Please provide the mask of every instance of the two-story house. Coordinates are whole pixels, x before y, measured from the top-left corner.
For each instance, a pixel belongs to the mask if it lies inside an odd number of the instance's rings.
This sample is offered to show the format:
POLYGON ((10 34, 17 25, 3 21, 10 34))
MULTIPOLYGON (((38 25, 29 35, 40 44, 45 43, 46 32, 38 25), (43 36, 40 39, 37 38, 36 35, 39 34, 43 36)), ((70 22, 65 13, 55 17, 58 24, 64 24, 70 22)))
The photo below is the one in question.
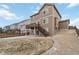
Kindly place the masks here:
MULTIPOLYGON (((26 35, 29 34, 29 35, 33 35, 46 36, 52 36, 58 31, 61 29, 68 29, 69 21, 70 20, 67 20, 61 21, 61 16, 59 12, 54 4, 46 3, 42 6, 43 7, 39 9, 41 10, 37 11, 39 12, 35 14, 30 17, 30 19, 22 21, 23 22, 16 23, 12 25, 11 25, 9 29, 16 29, 16 28, 20 30, 22 34, 23 33, 26 33, 26 35)), ((9 27, 9 26, 8 25, 8 27, 9 27)))

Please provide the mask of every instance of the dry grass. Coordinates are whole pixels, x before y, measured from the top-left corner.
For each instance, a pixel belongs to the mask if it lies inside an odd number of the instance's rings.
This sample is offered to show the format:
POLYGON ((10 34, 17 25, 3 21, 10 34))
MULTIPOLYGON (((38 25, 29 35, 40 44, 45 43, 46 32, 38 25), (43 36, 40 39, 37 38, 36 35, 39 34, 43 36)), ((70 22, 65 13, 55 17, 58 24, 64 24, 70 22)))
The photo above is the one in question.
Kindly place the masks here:
POLYGON ((36 38, 34 39, 23 39, 17 40, 12 42, 11 40, 10 42, 8 41, 9 42, 3 41, 5 42, 1 41, 0 44, 0 52, 2 53, 3 51, 3 54, 7 54, 14 55, 12 54, 20 55, 24 55, 35 54, 37 54, 35 55, 40 54, 44 52, 53 46, 53 42, 51 38, 36 38))

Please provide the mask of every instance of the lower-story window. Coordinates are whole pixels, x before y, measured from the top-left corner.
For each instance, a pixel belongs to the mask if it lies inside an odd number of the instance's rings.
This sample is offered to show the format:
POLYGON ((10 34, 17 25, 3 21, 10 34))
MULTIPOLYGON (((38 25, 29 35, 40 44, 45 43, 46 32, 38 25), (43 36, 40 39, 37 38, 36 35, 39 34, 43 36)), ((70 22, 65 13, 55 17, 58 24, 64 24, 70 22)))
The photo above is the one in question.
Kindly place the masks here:
POLYGON ((39 31, 36 31, 36 34, 39 35, 39 31))
POLYGON ((45 18, 43 21, 44 25, 46 22, 45 18))

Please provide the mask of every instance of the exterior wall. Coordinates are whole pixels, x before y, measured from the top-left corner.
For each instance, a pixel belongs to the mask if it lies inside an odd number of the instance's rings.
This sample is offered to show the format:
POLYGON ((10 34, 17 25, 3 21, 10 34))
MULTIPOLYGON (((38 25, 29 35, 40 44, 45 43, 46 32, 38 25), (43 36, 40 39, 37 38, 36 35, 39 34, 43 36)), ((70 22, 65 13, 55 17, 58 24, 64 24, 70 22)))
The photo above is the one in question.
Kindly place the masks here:
POLYGON ((23 22, 13 24, 8 26, 5 26, 4 28, 5 32, 7 30, 11 30, 18 29, 22 32, 20 33, 25 33, 30 29, 26 29, 26 25, 31 23, 31 22, 30 18, 29 20, 21 21, 23 22))
POLYGON ((59 28, 62 29, 68 29, 69 27, 69 21, 61 21, 59 24, 59 28))
POLYGON ((4 30, 12 30, 17 29, 18 25, 19 24, 11 24, 13 25, 6 26, 5 25, 4 30))
POLYGON ((22 30, 21 31, 21 33, 25 33, 29 30, 27 28, 26 30, 26 25, 30 24, 31 22, 30 18, 29 20, 25 20, 25 21, 19 23, 18 25, 18 29, 22 30))
POLYGON ((54 35, 57 30, 58 30, 59 26, 59 22, 61 18, 60 17, 57 12, 53 6, 50 6, 49 9, 49 13, 51 10, 51 16, 49 18, 49 27, 48 25, 49 29, 49 32, 51 36, 54 35), (56 28, 57 28, 57 29, 56 30, 56 28))
POLYGON ((49 18, 49 22, 48 27, 49 31, 48 31, 52 37, 53 33, 54 35, 54 21, 53 16, 50 16, 49 18))
POLYGON ((61 19, 61 18, 58 13, 54 7, 52 7, 53 11, 53 15, 54 23, 54 33, 58 31, 59 27, 59 22, 61 19))
POLYGON ((4 31, 10 30, 10 27, 8 26, 6 26, 2 29, 4 29, 4 31))
POLYGON ((45 30, 47 30, 49 33, 51 37, 56 32, 56 29, 55 29, 57 27, 57 30, 59 28, 59 21, 60 21, 60 17, 55 9, 53 6, 45 5, 43 9, 39 13, 40 13, 34 16, 32 16, 32 22, 38 23, 38 21, 45 30), (43 23, 43 21, 46 21, 46 24, 45 23, 43 23), (45 12, 45 15, 44 12, 45 12), (56 24, 55 24, 56 21, 56 24), (55 20, 57 20, 55 21, 55 20), (55 19, 56 18, 56 19, 55 19))
POLYGON ((10 29, 12 30, 17 29, 18 25, 19 24, 13 24, 15 25, 10 25, 10 29))
POLYGON ((45 6, 40 12, 39 14, 32 17, 31 20, 32 18, 32 23, 34 23, 38 24, 39 23, 45 30, 49 31, 48 27, 49 21, 49 15, 48 6, 45 6), (45 15, 44 13, 45 11, 45 15))

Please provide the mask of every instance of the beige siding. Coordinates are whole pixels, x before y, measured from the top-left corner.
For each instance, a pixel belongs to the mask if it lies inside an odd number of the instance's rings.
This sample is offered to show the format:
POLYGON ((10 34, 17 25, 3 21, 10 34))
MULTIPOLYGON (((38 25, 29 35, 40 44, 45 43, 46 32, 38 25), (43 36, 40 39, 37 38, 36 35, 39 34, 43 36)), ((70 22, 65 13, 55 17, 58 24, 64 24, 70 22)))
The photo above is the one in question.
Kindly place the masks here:
POLYGON ((15 25, 10 25, 10 29, 12 30, 17 29, 18 25, 17 27, 18 24, 13 24, 15 25))
POLYGON ((30 24, 31 22, 30 18, 29 20, 27 20, 18 24, 18 29, 20 29, 22 33, 24 33, 28 30, 26 30, 26 25, 30 24))
POLYGON ((59 23, 59 28, 62 29, 68 29, 69 21, 64 21, 59 23))
POLYGON ((60 16, 59 15, 53 6, 45 5, 47 6, 43 6, 45 7, 39 12, 40 13, 32 17, 32 22, 38 23, 39 22, 44 29, 47 30, 48 30, 49 34, 52 36, 56 31, 55 27, 57 27, 58 30, 59 26, 60 16), (47 23, 44 23, 44 19, 45 21, 47 23), (55 25, 55 20, 56 20, 56 24, 55 25), (45 11, 45 15, 44 13, 45 11), (55 18, 56 18, 56 19, 55 19, 55 18))

